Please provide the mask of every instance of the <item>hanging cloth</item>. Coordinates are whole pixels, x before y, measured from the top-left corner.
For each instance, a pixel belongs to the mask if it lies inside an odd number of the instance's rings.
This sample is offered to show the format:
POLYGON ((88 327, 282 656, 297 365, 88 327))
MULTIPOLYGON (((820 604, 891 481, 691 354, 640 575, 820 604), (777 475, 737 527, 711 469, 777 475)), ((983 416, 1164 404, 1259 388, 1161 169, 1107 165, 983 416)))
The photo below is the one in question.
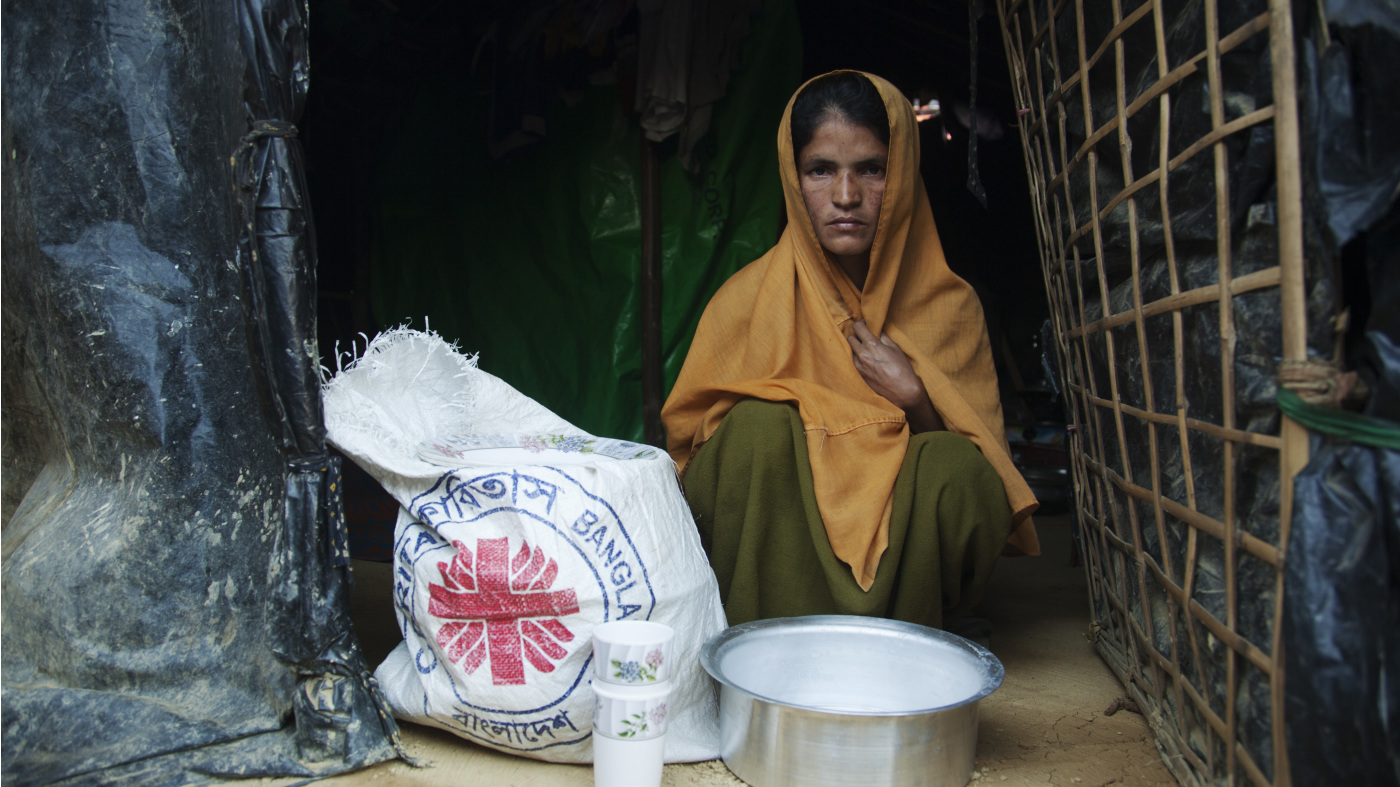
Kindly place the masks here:
POLYGON ((905 351, 948 430, 968 437, 998 472, 1013 515, 1014 528, 1007 542, 1007 554, 1039 554, 1039 544, 1030 516, 1038 504, 1009 456, 990 344, 981 307, 972 288, 948 268, 919 171, 919 140, 911 104, 891 83, 864 73, 881 92, 891 126, 885 193, 864 290, 860 291, 821 248, 803 201, 791 141, 791 99, 778 132, 780 170, 789 222, 775 248, 728 279, 706 308, 680 375, 663 411, 670 453, 682 470, 734 404, 746 398, 792 403, 798 408, 806 434, 818 507, 835 555, 850 567, 858 584, 868 591, 888 541, 891 495, 910 437, 904 412, 871 389, 855 368, 847 337, 861 318, 875 335, 886 333, 905 351))

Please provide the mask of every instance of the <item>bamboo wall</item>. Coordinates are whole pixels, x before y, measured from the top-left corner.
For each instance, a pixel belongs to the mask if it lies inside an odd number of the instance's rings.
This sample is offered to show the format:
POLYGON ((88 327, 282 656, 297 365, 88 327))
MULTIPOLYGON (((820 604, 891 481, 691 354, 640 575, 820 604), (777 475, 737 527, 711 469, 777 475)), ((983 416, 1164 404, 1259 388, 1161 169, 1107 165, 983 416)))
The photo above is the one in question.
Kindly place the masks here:
POLYGON ((1307 460, 1306 431, 1280 415, 1274 402, 1279 361, 1304 361, 1309 344, 1327 343, 1327 283, 1305 275, 1292 22, 1283 0, 996 0, 1021 115, 1020 128, 1037 216, 1042 265, 1071 414, 1071 454, 1097 649, 1136 700, 1153 728, 1169 767, 1182 784, 1290 784, 1284 740, 1281 629, 1283 570, 1291 520, 1292 476, 1307 460))

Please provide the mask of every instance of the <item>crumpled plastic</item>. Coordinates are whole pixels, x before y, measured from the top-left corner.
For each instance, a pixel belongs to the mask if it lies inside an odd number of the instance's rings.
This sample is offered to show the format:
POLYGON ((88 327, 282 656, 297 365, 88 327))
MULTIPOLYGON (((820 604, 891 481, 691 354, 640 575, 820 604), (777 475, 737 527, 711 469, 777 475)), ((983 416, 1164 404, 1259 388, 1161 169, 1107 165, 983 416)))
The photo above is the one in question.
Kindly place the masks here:
MULTIPOLYGON (((1286 561, 1284 636, 1287 734, 1291 773, 1294 784, 1400 785, 1400 450, 1318 436, 1309 465, 1295 477, 1295 519, 1286 561)), ((1400 439, 1400 425, 1396 425, 1393 439, 1400 439)))
POLYGON ((217 7, 189 0, 160 4, 115 1, 7 6, 4 29, 4 279, 6 444, 16 438, 37 459, 5 477, 7 490, 26 490, 5 525, 3 547, 3 776, 5 783, 192 783, 216 777, 323 776, 395 757, 396 726, 384 708, 350 625, 337 461, 325 452, 315 354, 315 254, 294 126, 306 88, 306 5, 292 0, 248 0, 217 7))

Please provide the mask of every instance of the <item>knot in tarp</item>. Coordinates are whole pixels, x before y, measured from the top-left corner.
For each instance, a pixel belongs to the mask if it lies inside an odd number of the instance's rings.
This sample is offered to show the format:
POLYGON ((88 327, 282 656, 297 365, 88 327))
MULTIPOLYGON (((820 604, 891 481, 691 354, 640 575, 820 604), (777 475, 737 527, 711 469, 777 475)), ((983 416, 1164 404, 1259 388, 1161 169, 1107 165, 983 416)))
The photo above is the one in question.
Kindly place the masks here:
MULTIPOLYGON (((295 124, 280 119, 265 119, 254 121, 250 132, 243 137, 231 160, 235 172, 242 174, 248 171, 246 165, 259 140, 267 138, 294 138, 300 133, 295 124)), ((238 185, 244 189, 250 188, 257 182, 238 177, 238 185)))
POLYGON ((1355 371, 1343 371, 1336 362, 1315 359, 1295 361, 1284 360, 1279 364, 1277 375, 1279 386, 1295 393, 1304 403, 1331 408, 1343 407, 1352 402, 1364 399, 1367 394, 1367 387, 1355 371))

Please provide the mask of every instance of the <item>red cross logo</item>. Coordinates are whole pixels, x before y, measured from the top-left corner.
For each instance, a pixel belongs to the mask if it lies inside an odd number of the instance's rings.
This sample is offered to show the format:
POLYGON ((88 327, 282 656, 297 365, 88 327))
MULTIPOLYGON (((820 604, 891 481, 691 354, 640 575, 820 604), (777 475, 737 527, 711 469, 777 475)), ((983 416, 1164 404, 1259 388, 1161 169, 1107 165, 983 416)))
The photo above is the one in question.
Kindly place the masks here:
POLYGON ((476 554, 462 542, 453 541, 457 554, 450 563, 438 563, 444 585, 430 584, 430 614, 449 621, 435 635, 451 661, 458 663, 470 675, 489 658, 493 685, 521 685, 526 683, 522 658, 543 673, 553 672, 555 663, 569 653, 562 645, 575 637, 557 618, 580 612, 575 590, 549 590, 558 574, 557 562, 524 542, 512 560, 507 537, 495 539, 478 539, 476 554))

